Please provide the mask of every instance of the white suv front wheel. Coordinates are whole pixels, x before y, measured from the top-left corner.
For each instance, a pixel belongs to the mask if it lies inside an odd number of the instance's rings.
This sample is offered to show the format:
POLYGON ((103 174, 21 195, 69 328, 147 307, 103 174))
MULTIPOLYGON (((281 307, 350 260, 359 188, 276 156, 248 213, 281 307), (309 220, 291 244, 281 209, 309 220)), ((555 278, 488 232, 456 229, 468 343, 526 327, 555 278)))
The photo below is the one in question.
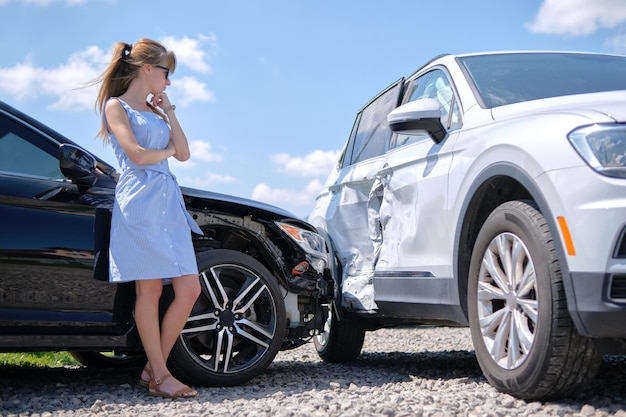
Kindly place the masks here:
POLYGON ((499 390, 521 398, 538 399, 570 395, 595 376, 601 360, 590 340, 578 334, 568 313, 560 267, 551 233, 544 217, 530 201, 510 201, 499 206, 488 217, 478 235, 471 258, 468 287, 468 308, 471 334, 477 358, 485 377, 499 390))
POLYGON ((313 338, 314 345, 318 354, 324 361, 337 363, 351 361, 356 359, 360 355, 364 341, 366 331, 355 323, 350 321, 341 321, 337 318, 334 310, 334 306, 330 305, 328 317, 324 327, 324 331, 313 338))

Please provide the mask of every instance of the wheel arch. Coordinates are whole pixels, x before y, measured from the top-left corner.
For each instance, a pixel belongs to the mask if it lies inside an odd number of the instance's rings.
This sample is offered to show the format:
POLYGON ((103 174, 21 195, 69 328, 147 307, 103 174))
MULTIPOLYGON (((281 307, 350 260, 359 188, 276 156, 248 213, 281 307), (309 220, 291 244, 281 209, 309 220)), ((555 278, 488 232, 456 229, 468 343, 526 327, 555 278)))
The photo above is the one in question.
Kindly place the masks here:
POLYGON ((215 249, 228 249, 246 254, 264 265, 285 289, 289 289, 288 277, 291 269, 288 265, 289 259, 297 254, 288 253, 292 247, 286 239, 284 246, 280 247, 274 242, 282 240, 282 237, 271 228, 269 222, 256 221, 245 217, 221 215, 213 215, 212 213, 192 212, 193 217, 204 232, 204 236, 194 236, 194 246, 197 253, 215 249))
MULTIPOLYGON (((245 229, 239 229, 223 226, 225 227, 213 227, 212 232, 218 232, 220 236, 219 245, 219 249, 228 249, 245 254, 255 259, 263 264, 279 281, 282 286, 289 288, 285 277, 284 265, 279 265, 282 263, 279 257, 272 257, 272 254, 266 243, 259 238, 259 236, 245 229)), ((206 247, 202 250, 203 245, 200 239, 200 244, 196 247, 198 252, 202 252, 207 249, 206 247)), ((211 250, 216 248, 207 248, 211 250)))
POLYGON ((475 179, 469 188, 462 205, 455 235, 454 250, 454 272, 457 279, 459 291, 459 297, 464 314, 467 318, 467 290, 470 259, 477 235, 489 214, 498 206, 508 201, 515 200, 528 200, 533 202, 546 219, 553 236, 558 258, 560 263, 568 306, 574 295, 570 281, 566 279, 569 275, 565 254, 558 227, 546 199, 534 180, 527 175, 520 167, 509 163, 492 164, 483 170, 475 179))

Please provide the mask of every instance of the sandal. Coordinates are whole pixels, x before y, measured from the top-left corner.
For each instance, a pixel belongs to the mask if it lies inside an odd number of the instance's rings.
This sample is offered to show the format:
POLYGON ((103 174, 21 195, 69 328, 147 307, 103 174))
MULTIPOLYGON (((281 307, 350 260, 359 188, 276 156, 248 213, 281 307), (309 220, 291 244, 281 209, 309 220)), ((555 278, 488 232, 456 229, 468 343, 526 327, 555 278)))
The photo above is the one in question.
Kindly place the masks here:
POLYGON ((149 380, 145 380, 140 377, 137 383, 141 386, 147 388, 151 387, 150 386, 150 382, 153 378, 152 373, 150 369, 146 363, 146 366, 143 368, 142 373, 143 375, 143 372, 147 373, 149 380))
POLYGON ((149 395, 151 396, 167 398, 171 399, 184 398, 192 398, 198 396, 198 392, 192 388, 187 386, 177 391, 172 394, 165 392, 160 389, 160 385, 166 380, 172 376, 171 374, 167 374, 161 378, 155 378, 151 379, 149 386, 149 395))

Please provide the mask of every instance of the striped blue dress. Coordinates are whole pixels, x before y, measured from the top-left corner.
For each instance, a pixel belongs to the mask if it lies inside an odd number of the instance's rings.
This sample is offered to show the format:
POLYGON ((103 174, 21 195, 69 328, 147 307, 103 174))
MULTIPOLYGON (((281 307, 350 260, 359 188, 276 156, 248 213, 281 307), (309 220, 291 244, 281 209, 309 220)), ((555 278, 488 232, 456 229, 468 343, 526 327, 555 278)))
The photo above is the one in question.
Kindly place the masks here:
MULTIPOLYGON (((197 274, 198 270, 193 247, 191 231, 202 235, 202 232, 185 208, 181 191, 175 177, 170 171, 167 160, 155 164, 145 165, 134 164, 127 156, 114 135, 109 132, 109 138, 120 167, 120 176, 116 187, 111 226, 109 279, 115 283, 160 278, 166 280, 188 274, 197 274)), ((139 144, 144 148, 163 149, 168 145, 171 131, 165 121, 153 112, 140 112, 133 109, 123 101, 118 99, 128 114, 132 130, 139 144)))

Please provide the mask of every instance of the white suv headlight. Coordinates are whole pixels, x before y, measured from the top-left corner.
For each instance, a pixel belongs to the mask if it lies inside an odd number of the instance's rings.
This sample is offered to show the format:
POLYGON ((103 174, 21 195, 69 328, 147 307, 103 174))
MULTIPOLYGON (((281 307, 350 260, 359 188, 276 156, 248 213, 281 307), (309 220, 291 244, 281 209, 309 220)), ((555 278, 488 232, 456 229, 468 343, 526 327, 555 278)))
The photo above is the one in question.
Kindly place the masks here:
POLYGON ((568 138, 576 150, 589 165, 600 174, 612 177, 626 178, 626 125, 612 125, 593 125, 580 128, 573 130, 568 136, 568 138))

